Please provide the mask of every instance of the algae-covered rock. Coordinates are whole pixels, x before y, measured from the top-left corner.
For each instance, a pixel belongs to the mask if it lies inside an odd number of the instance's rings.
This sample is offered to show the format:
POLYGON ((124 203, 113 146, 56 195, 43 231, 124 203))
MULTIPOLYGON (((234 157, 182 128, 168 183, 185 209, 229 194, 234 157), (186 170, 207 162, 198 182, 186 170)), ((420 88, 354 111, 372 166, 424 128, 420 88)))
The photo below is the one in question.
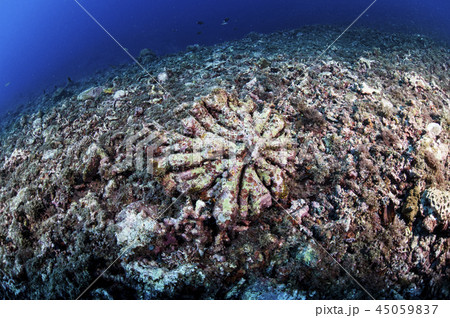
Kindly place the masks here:
POLYGON ((82 159, 81 171, 83 180, 85 182, 91 181, 98 174, 102 159, 107 159, 108 157, 105 151, 94 142, 87 150, 82 159))
MULTIPOLYGON (((306 294, 299 291, 291 289, 287 286, 283 284, 275 284, 268 280, 259 280, 252 284, 251 284, 243 290, 242 294, 237 297, 246 300, 287 300, 306 299, 306 294)), ((232 299, 232 295, 230 292, 227 296, 232 299)))
POLYGON ((138 58, 141 63, 148 63, 155 60, 157 57, 156 53, 151 50, 147 48, 145 48, 140 51, 139 58, 138 58))
POLYGON ((417 184, 415 187, 410 190, 402 209, 401 213, 403 217, 408 224, 412 224, 417 215, 419 211, 420 189, 420 188, 417 184))
POLYGON ((28 151, 21 149, 14 149, 14 150, 10 156, 6 158, 2 167, 3 170, 9 170, 9 171, 13 170, 24 161, 28 158, 29 154, 28 151))
POLYGON ((88 89, 87 89, 79 94, 77 97, 77 100, 82 101, 88 100, 90 99, 94 99, 100 96, 103 92, 103 88, 101 87, 92 87, 88 89))
POLYGON ((311 267, 316 267, 319 260, 319 255, 316 250, 312 245, 309 244, 299 249, 296 255, 295 254, 295 259, 297 260, 306 266, 311 267))
POLYGON ((155 298, 162 294, 165 295, 171 295, 175 294, 184 288, 189 288, 194 290, 200 286, 205 286, 206 275, 203 272, 196 264, 179 264, 176 268, 170 269, 163 267, 159 267, 156 262, 145 263, 145 262, 136 261, 125 265, 128 275, 139 282, 141 293, 141 298, 146 299, 150 299, 155 298))
POLYGON ((264 58, 262 58, 257 62, 257 66, 262 69, 269 67, 271 64, 271 62, 264 58))

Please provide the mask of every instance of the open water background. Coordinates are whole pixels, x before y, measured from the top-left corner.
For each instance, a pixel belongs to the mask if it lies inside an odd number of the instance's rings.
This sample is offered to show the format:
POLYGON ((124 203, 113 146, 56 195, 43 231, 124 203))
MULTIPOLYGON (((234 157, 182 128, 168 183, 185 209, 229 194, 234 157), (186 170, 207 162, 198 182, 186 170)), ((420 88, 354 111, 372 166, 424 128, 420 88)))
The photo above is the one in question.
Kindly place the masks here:
MULTIPOLYGON (((267 33, 314 24, 336 25, 346 27, 374 1, 372 0, 178 0, 77 0, 124 46, 136 57, 142 48, 149 48, 160 55, 175 53, 192 44, 208 45, 241 38, 252 31, 267 33)), ((129 58, 86 14, 74 0, 0 0, 0 114, 14 109, 44 91, 51 92, 55 86, 65 85, 68 76, 73 80, 79 80, 97 71, 117 64, 131 62, 129 58)), ((369 27, 385 31, 423 34, 450 44, 450 1, 446 0, 378 0, 371 8, 355 25, 369 27)))

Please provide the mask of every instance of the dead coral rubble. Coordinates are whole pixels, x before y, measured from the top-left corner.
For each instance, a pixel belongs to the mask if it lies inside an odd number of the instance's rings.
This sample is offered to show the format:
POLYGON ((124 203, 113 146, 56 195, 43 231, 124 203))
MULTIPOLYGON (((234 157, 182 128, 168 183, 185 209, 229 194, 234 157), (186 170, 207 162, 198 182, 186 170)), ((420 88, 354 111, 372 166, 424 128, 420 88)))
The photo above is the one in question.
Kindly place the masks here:
POLYGON ((322 59, 310 64, 342 30, 318 26, 266 35, 253 33, 238 41, 207 47, 193 46, 181 53, 161 58, 146 50, 140 56, 155 78, 160 74, 166 91, 137 66, 124 65, 71 85, 56 97, 46 94, 11 117, 0 137, 0 298, 75 298, 123 252, 122 256, 86 294, 83 298, 306 298, 311 299, 364 298, 368 297, 321 248, 317 248, 317 241, 377 298, 399 299, 448 298, 450 294, 450 239, 448 223, 448 192, 450 188, 449 149, 450 142, 449 47, 420 36, 380 33, 373 30, 351 28, 322 59), (147 147, 154 174, 150 174, 133 164, 143 150, 142 143, 130 145, 126 141, 137 136, 143 140, 152 132, 156 137, 147 147), (302 226, 301 230, 275 201, 279 201, 302 226), (90 88, 97 88, 93 93, 78 101, 77 96, 90 88))

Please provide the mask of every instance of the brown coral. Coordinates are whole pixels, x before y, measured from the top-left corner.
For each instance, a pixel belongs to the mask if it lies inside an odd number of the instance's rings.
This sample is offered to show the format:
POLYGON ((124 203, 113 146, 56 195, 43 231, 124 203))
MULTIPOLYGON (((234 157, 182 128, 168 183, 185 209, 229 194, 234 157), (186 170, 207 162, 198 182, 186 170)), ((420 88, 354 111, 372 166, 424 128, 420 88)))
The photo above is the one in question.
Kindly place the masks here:
POLYGON ((190 112, 192 116, 181 121, 184 128, 183 134, 162 132, 162 144, 156 151, 157 156, 152 161, 154 171, 164 187, 169 193, 180 192, 214 202, 213 214, 221 229, 225 229, 239 219, 244 219, 250 214, 257 215, 265 208, 269 207, 273 204, 272 199, 281 200, 287 199, 289 192, 288 186, 289 176, 294 173, 296 156, 295 145, 291 133, 282 117, 268 106, 257 112, 255 103, 250 100, 244 102, 222 90, 218 89, 208 96, 195 103, 190 112))

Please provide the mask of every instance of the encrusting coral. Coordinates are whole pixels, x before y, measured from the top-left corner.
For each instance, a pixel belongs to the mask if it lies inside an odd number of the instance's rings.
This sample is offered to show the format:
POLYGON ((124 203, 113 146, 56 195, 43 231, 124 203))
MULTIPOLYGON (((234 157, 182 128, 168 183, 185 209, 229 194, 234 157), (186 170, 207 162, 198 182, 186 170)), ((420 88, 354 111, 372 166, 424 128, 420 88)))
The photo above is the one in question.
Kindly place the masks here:
POLYGON ((450 216, 450 192, 441 190, 434 188, 430 188, 425 190, 422 196, 422 202, 424 217, 425 215, 424 224, 425 228, 431 232, 432 232, 436 226, 440 226, 443 229, 447 229, 450 216))
POLYGON ((196 196, 204 200, 214 200, 213 214, 219 227, 224 230, 241 218, 246 219, 248 215, 258 215, 263 209, 272 206, 273 199, 282 201, 289 196, 289 176, 294 173, 296 156, 294 140, 282 117, 272 107, 266 107, 259 111, 253 101, 242 101, 223 90, 217 88, 213 93, 194 104, 190 112, 192 116, 181 121, 184 128, 183 134, 161 132, 161 145, 155 150, 156 158, 152 159, 153 167, 163 186, 169 193, 180 192, 196 196))

